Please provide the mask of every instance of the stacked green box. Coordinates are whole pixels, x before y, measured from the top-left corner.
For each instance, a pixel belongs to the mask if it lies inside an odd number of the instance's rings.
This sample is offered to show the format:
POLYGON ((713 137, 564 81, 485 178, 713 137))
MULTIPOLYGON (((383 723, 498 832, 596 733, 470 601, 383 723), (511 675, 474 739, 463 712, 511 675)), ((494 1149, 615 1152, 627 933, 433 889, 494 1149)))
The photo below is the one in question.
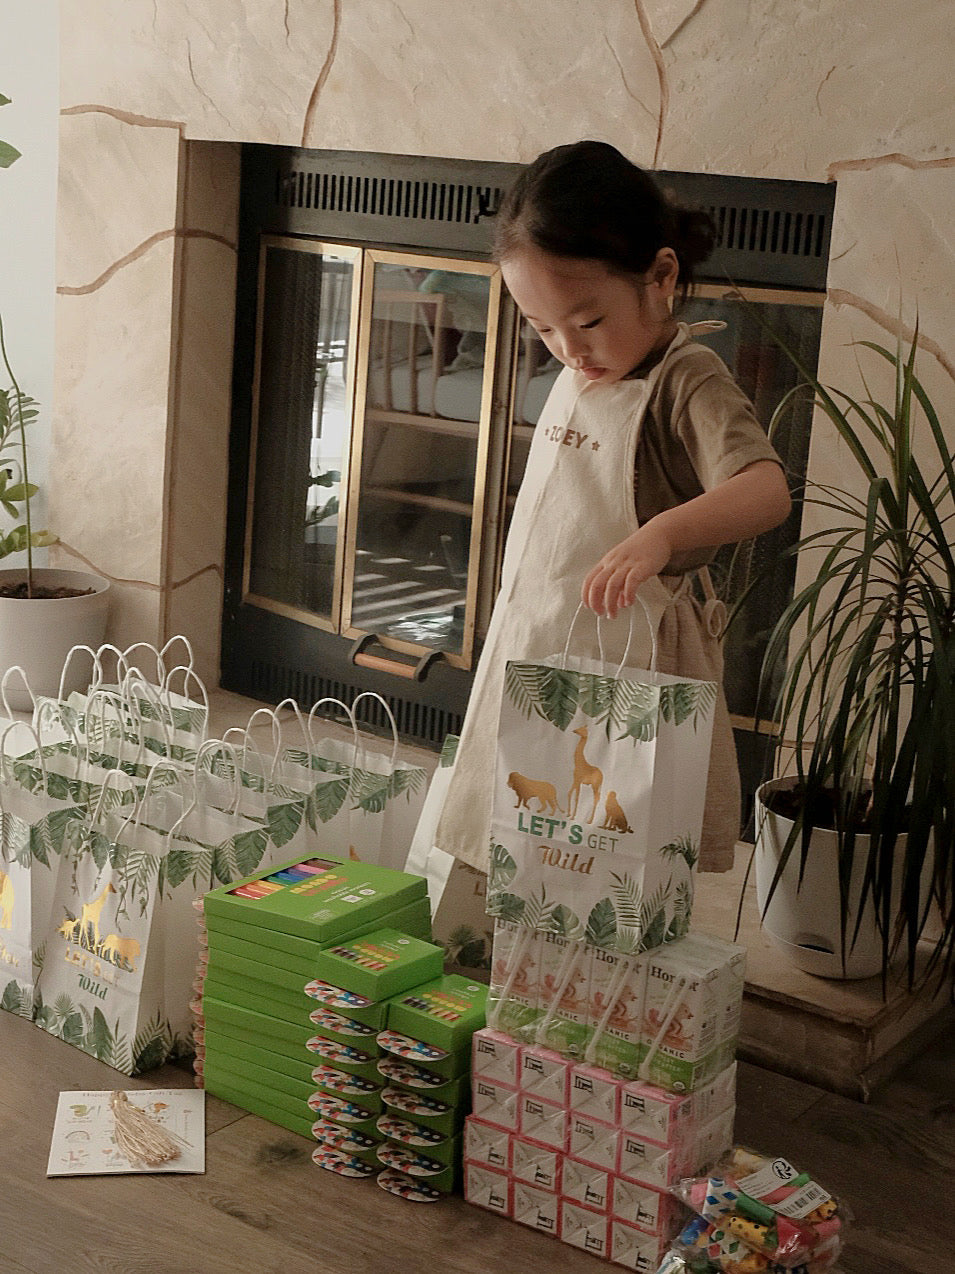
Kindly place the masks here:
POLYGON ((442 949, 430 943, 430 914, 424 878, 343 859, 311 858, 261 872, 206 895, 203 906, 209 953, 203 985, 204 1075, 207 1090, 291 1130, 320 1140, 314 1161, 345 1175, 371 1175, 380 1169, 373 1152, 384 1136, 376 1130, 385 1082, 376 1067, 382 1052, 375 1035, 386 1023, 387 997, 433 978, 442 969, 442 949), (329 975, 341 975, 346 985, 334 984, 329 975))
POLYGON ((487 987, 459 975, 445 975, 396 996, 389 1003, 387 1027, 376 1037, 385 1054, 377 1068, 388 1083, 382 1094, 385 1110, 376 1127, 387 1138, 376 1153, 386 1170, 378 1177, 381 1186, 405 1197, 431 1198, 454 1189, 461 1175, 461 1130, 469 1107, 469 1073, 472 1035, 485 1024, 487 987))

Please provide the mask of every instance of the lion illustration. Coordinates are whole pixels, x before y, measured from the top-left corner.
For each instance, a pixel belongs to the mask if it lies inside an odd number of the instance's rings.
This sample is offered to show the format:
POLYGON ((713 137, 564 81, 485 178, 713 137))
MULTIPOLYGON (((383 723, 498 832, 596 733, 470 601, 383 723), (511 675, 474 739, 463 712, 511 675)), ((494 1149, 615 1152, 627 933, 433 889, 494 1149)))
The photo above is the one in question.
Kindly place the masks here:
POLYGON ((538 813, 563 813, 557 802, 556 788, 553 783, 543 780, 538 780, 526 777, 517 772, 511 772, 507 781, 507 786, 512 789, 518 799, 515 808, 530 808, 529 801, 535 798, 539 805, 538 813))
POLYGON ((113 957, 112 962, 131 971, 135 971, 135 960, 141 955, 141 945, 135 938, 124 938, 114 934, 108 934, 102 941, 99 952, 105 957, 113 957))
POLYGON ((12 928, 13 920, 14 896, 14 888, 12 880, 5 872, 0 871, 0 927, 7 929, 12 928))
POLYGON ((605 803, 605 817, 601 829, 620 833, 632 833, 633 829, 629 824, 627 817, 620 805, 615 790, 609 790, 606 796, 605 803))

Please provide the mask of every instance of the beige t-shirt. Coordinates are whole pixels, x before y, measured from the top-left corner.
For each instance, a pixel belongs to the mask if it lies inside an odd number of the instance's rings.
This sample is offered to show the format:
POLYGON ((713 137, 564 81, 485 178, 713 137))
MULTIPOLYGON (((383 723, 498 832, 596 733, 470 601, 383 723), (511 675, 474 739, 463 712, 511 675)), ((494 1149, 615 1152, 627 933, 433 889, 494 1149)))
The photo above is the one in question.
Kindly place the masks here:
MULTIPOLYGON (((636 512, 641 526, 657 514, 693 499, 728 479, 752 463, 766 459, 781 463, 750 403, 719 356, 705 346, 690 341, 669 362, 651 395, 637 445, 634 480, 636 512)), ((666 574, 679 574, 712 561, 717 549, 697 549, 674 557, 666 568, 666 574)), ((641 366, 633 374, 636 378, 649 372, 651 364, 641 366)))

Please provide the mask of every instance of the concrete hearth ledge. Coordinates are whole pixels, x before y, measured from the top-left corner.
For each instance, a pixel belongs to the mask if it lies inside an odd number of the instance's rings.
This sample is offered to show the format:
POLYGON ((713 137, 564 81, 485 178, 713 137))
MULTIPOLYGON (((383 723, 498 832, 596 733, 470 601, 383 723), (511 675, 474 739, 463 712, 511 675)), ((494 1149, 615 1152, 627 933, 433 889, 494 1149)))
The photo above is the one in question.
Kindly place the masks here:
MULTIPOLYGON (((743 884, 753 846, 740 843, 733 872, 722 875, 703 874, 698 877, 692 927, 727 940, 734 940, 740 897, 744 895, 737 941, 747 948, 747 971, 739 1054, 744 1059, 863 1101, 894 1071, 955 1019, 950 985, 939 989, 937 974, 921 990, 908 991, 903 970, 894 972, 883 996, 882 978, 845 981, 815 977, 797 968, 766 937, 760 926, 753 879, 743 884)), ((927 949, 918 966, 924 970, 927 949)))
MULTIPOLYGON (((880 978, 844 982, 814 977, 794 967, 764 936, 759 921, 753 881, 746 886, 738 941, 748 949, 747 982, 744 999, 739 1057, 856 1099, 867 1100, 877 1086, 955 1018, 949 990, 933 995, 935 984, 918 994, 910 994, 898 976, 890 985, 884 1000, 880 978)), ((693 918, 693 928, 733 941, 740 896, 752 846, 739 844, 732 873, 698 876, 693 918)), ((210 693, 210 735, 220 737, 228 727, 246 724, 261 703, 220 689, 210 693)), ((295 714, 287 708, 281 712, 283 745, 293 746, 303 738, 295 714)), ((402 745, 401 756, 432 771, 438 761, 434 752, 402 745)), ((271 745, 271 728, 265 718, 257 718, 252 729, 253 739, 265 750, 271 745)), ((318 732, 350 739, 348 728, 323 720, 318 732)))

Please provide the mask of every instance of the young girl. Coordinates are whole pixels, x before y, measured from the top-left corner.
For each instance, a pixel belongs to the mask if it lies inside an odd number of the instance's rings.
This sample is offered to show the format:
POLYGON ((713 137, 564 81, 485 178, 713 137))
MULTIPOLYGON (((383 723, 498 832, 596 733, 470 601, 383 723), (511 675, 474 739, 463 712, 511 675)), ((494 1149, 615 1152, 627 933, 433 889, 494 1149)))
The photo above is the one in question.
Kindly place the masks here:
MULTIPOLYGON (((781 465, 747 400, 718 356, 697 342, 672 313, 675 295, 685 298, 695 266, 707 257, 714 239, 708 215, 671 206, 650 176, 605 142, 585 141, 547 151, 521 173, 499 212, 495 253, 511 296, 551 353, 564 365, 537 424, 505 551, 501 587, 474 682, 454 773, 435 838, 440 847, 486 871, 497 723, 506 659, 534 660, 562 651, 580 601, 600 618, 600 647, 610 669, 623 659, 632 627, 627 666, 648 667, 655 626, 658 670, 721 682, 722 666, 719 638, 726 611, 712 596, 706 566, 719 545, 748 538, 779 524, 789 513, 790 499, 781 465), (699 603, 691 586, 696 575, 708 600, 699 603)), ((739 832, 739 783, 731 725, 721 690, 716 714, 699 865, 702 870, 728 871, 739 832)), ((597 623, 592 614, 572 625, 570 654, 598 658, 597 623)))

